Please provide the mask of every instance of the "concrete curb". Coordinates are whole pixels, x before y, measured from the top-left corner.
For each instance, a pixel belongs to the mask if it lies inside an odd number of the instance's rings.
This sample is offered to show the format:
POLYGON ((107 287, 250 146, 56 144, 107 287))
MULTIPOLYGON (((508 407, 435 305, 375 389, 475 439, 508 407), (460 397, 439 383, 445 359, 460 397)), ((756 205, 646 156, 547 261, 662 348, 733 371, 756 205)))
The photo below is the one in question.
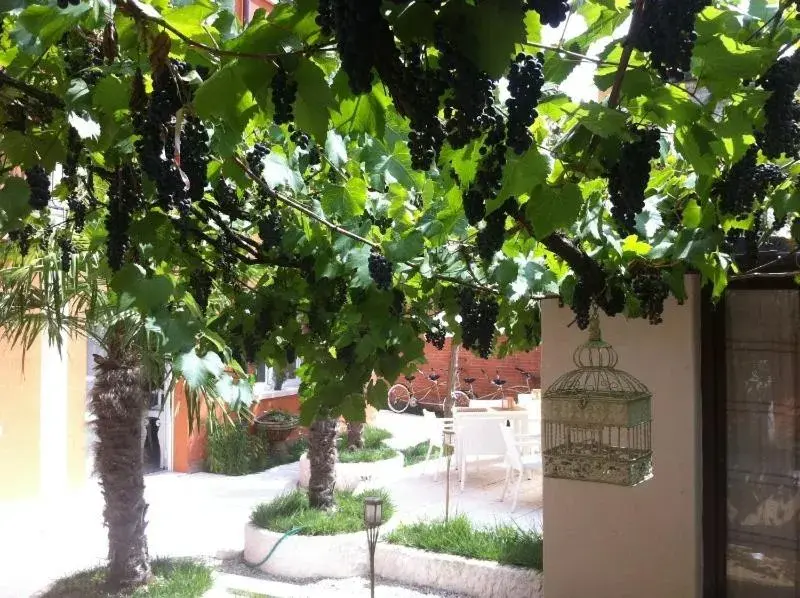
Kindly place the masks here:
POLYGON ((488 596, 505 596, 517 598, 540 598, 544 597, 543 582, 543 574, 537 571, 490 562, 464 558, 459 556, 435 553, 381 542, 377 548, 375 558, 376 575, 380 578, 400 583, 452 592, 462 596, 481 598, 488 596))
MULTIPOLYGON (((335 473, 336 479, 335 486, 337 490, 354 490, 361 485, 384 480, 390 480, 400 475, 404 468, 404 455, 398 452, 394 457, 375 462, 343 463, 337 462, 335 466, 335 473)), ((310 477, 310 464, 306 452, 299 459, 299 482, 301 487, 307 488, 310 477)))

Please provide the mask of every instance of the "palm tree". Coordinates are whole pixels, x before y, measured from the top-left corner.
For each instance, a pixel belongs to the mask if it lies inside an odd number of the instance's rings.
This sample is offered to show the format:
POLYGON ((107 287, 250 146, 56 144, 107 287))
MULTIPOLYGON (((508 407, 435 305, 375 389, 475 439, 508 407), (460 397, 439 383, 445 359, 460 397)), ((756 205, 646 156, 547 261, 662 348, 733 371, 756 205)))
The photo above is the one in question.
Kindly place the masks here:
MULTIPOLYGON (((73 255, 68 273, 62 271, 62 255, 53 249, 24 258, 10 250, 3 255, 5 267, 0 270, 0 335, 28 349, 42 334, 60 348, 67 335, 81 335, 95 339, 105 354, 94 356, 95 382, 90 399, 97 439, 95 447, 95 466, 105 503, 103 515, 108 531, 108 565, 106 581, 110 591, 129 590, 147 583, 151 576, 146 530, 147 505, 144 495, 142 424, 148 406, 150 389, 170 387, 181 374, 181 360, 170 360, 163 350, 162 340, 141 314, 126 306, 107 284, 105 261, 98 252, 82 251, 73 255)), ((188 396, 194 414, 200 395, 215 399, 213 385, 195 372, 188 396)))

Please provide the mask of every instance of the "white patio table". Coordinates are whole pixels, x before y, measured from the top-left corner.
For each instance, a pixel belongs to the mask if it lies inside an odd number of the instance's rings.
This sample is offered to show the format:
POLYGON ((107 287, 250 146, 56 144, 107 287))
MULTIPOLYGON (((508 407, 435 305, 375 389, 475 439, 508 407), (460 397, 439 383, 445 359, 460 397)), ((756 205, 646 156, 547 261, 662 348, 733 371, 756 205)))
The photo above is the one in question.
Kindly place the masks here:
POLYGON ((534 434, 539 434, 538 420, 532 412, 525 408, 517 406, 516 408, 508 409, 489 407, 453 407, 455 439, 455 461, 459 468, 460 484, 462 491, 465 483, 467 462, 468 458, 503 457, 506 450, 504 441, 498 424, 506 421, 514 430, 515 435, 530 435, 531 422, 536 428, 534 434), (531 421, 532 414, 536 418, 531 421))

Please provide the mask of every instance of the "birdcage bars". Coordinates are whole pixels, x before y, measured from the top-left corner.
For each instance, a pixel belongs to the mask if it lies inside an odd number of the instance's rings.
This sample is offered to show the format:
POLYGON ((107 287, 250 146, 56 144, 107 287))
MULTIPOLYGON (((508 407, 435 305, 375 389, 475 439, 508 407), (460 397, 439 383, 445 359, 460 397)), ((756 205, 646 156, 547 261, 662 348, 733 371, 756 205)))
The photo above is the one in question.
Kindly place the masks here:
POLYGON ((618 357, 612 346, 602 340, 596 311, 590 322, 589 340, 575 351, 573 358, 576 369, 564 374, 545 391, 542 398, 542 415, 544 475, 548 477, 608 483, 632 487, 652 476, 651 394, 645 385, 629 374, 616 368, 618 357))

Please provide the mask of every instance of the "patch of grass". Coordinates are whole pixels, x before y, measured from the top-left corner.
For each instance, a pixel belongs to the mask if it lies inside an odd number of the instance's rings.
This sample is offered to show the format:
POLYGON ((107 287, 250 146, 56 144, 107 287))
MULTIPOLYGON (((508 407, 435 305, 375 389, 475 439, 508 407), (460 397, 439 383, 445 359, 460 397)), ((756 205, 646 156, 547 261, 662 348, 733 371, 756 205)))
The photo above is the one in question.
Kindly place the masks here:
MULTIPOLYGON (((416 445, 406 448, 401 451, 404 457, 404 466, 410 466, 424 461, 429 447, 429 442, 425 441, 416 445)), ((440 452, 440 448, 435 446, 431 454, 431 458, 438 458, 440 452)))
POLYGON ((106 569, 102 567, 76 573, 56 581, 40 598, 201 598, 212 586, 212 571, 208 566, 186 559, 156 559, 151 563, 154 577, 151 583, 130 593, 109 593, 104 588, 106 569))
POLYGON ((339 461, 343 463, 372 462, 389 459, 395 456, 397 452, 390 447, 386 446, 385 441, 393 436, 390 431, 380 428, 366 426, 363 432, 364 448, 351 450, 347 447, 347 435, 341 436, 337 441, 337 446, 339 461))
POLYGON ((400 526, 388 534, 386 539, 389 543, 402 545, 438 553, 451 554, 481 560, 495 561, 500 563, 541 570, 543 562, 543 539, 541 534, 509 525, 499 525, 492 527, 475 527, 467 517, 461 515, 446 523, 441 520, 421 522, 400 526))
POLYGON ((377 496, 383 499, 383 513, 382 522, 388 521, 394 511, 394 506, 387 491, 380 489, 370 489, 357 494, 346 491, 335 492, 335 510, 328 512, 310 508, 306 491, 297 490, 280 496, 272 501, 258 505, 251 515, 251 523, 260 528, 278 532, 285 532, 297 527, 303 527, 299 535, 331 535, 364 531, 363 514, 364 497, 377 496))
POLYGON ((339 449, 338 456, 341 463, 349 463, 374 462, 392 458, 398 453, 390 447, 384 447, 373 449, 367 448, 350 450, 346 446, 339 449))

